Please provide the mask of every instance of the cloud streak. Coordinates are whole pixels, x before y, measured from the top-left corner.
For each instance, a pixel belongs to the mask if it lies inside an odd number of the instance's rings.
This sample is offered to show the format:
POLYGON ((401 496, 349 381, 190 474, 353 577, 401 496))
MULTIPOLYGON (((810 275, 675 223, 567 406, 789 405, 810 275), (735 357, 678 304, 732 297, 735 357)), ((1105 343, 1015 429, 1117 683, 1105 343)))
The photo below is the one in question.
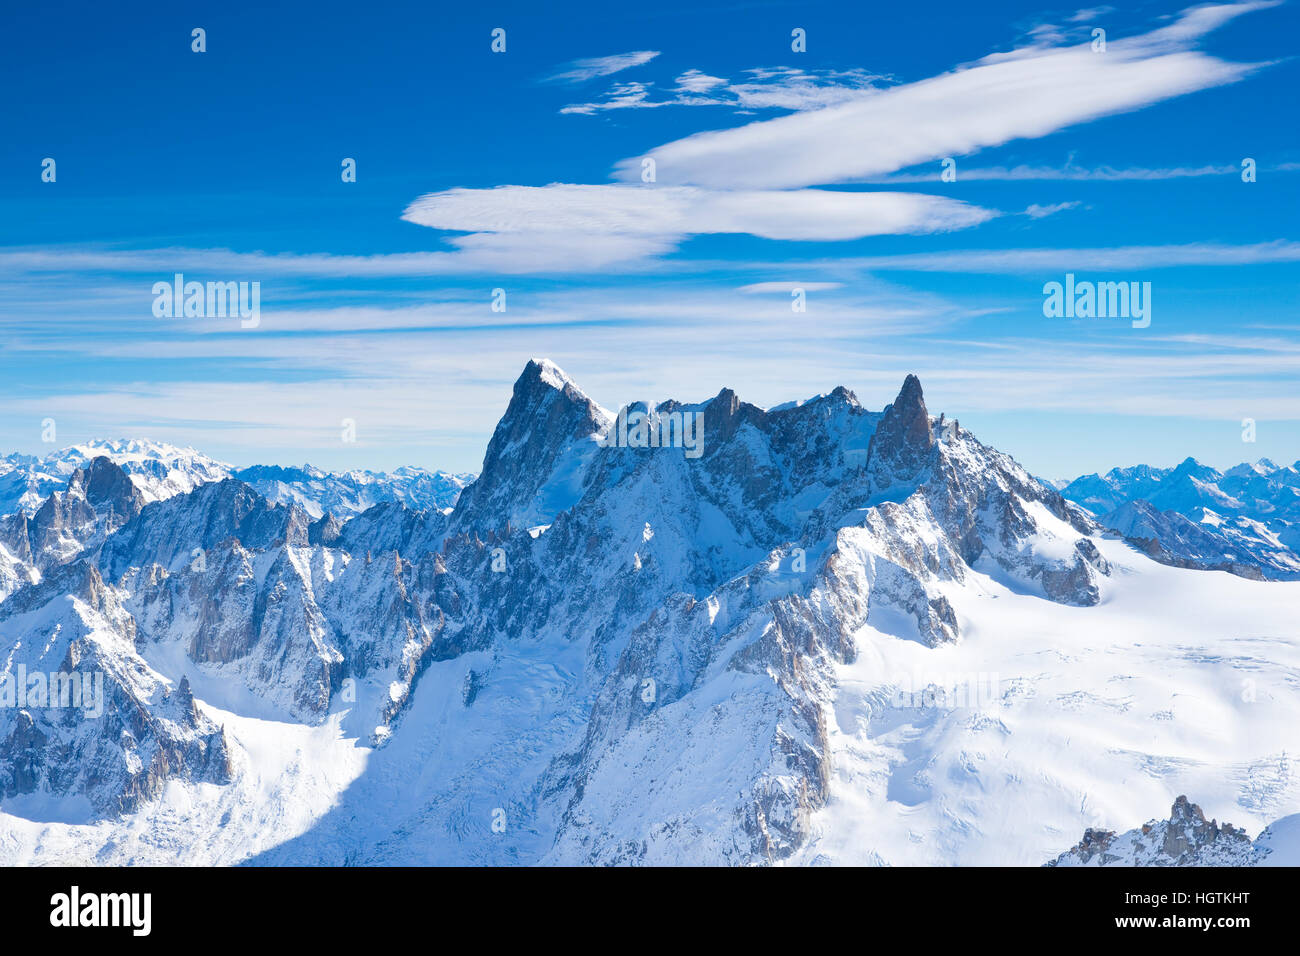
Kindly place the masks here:
POLYGON ((642 50, 600 57, 579 59, 569 62, 562 71, 547 78, 545 82, 568 84, 579 84, 646 64, 661 54, 657 51, 642 50))
MULTIPOLYGON (((478 257, 448 253, 407 253, 354 256, 323 254, 281 255, 223 249, 168 248, 137 250, 35 248, 0 252, 0 274, 14 277, 96 273, 129 273, 165 278, 175 271, 188 271, 201 280, 215 276, 376 279, 497 271, 487 265, 512 254, 512 246, 503 239, 497 248, 478 257)), ((1300 241, 1277 240, 1252 244, 1196 243, 1102 247, 985 249, 795 260, 692 260, 658 264, 659 271, 702 272, 721 270, 734 272, 844 271, 885 270, 948 273, 1024 274, 1046 269, 1176 268, 1186 266, 1238 266, 1300 262, 1300 241)), ((565 242, 570 233, 523 229, 504 234, 524 261, 495 263, 498 269, 517 274, 533 268, 529 255, 556 259, 556 272, 583 272, 564 258, 586 250, 540 248, 565 242)), ((622 249, 608 233, 591 232, 584 241, 593 247, 615 245, 603 254, 607 257, 669 251, 676 239, 629 235, 630 248, 622 249)), ((13 279, 5 289, 3 313, 29 301, 17 297, 13 279)), ((24 287, 32 304, 48 299, 48 286, 38 284, 24 287)), ((833 215, 817 228, 855 230, 866 227, 851 220, 838 226, 833 215)), ((809 190, 827 197, 822 201, 833 205, 841 195, 894 196, 907 194, 860 194, 809 190)), ((126 294, 118 285, 102 291, 119 299, 126 294)), ((963 215, 978 216, 989 211, 971 206, 963 215)), ((458 237, 467 244, 475 235, 490 236, 491 232, 458 237)), ((787 225, 792 231, 813 226, 798 223, 787 225)), ((82 300, 89 292, 81 285, 82 300)), ((766 228, 756 219, 754 228, 766 228)))

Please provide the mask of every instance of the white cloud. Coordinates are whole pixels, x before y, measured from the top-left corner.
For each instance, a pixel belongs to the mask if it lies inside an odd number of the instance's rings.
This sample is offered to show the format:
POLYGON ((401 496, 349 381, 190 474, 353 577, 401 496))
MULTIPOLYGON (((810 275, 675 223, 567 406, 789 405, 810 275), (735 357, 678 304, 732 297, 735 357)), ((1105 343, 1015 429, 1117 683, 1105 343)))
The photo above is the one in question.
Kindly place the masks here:
POLYGON ((474 233, 454 241, 463 246, 475 239, 489 245, 496 241, 485 237, 544 233, 548 244, 555 236, 582 235, 602 243, 606 237, 626 237, 673 242, 690 235, 728 233, 791 240, 842 240, 874 235, 936 232, 976 225, 997 214, 992 211, 944 197, 898 192, 711 190, 690 187, 554 184, 545 187, 503 186, 490 189, 455 189, 423 196, 408 207, 402 218, 432 228, 474 233))
POLYGON ((766 406, 848 385, 869 407, 880 408, 893 397, 906 371, 920 374, 935 413, 1036 409, 1098 414, 1192 416, 1240 420, 1243 408, 1267 408, 1273 418, 1300 418, 1300 398, 1289 385, 1300 371, 1295 340, 1236 336, 1127 336, 1083 330, 1067 339, 1032 321, 1018 337, 997 337, 952 301, 870 280, 809 295, 807 315, 791 316, 788 298, 648 284, 616 290, 567 291, 512 299, 509 314, 492 315, 485 300, 384 315, 389 310, 326 310, 265 317, 262 329, 219 336, 188 334, 189 324, 68 341, 62 347, 94 358, 87 376, 64 376, 38 393, 10 391, 0 438, 27 441, 30 421, 57 417, 62 437, 139 434, 191 444, 231 461, 273 458, 371 466, 415 461, 458 469, 475 469, 515 377, 532 354, 550 356, 607 408, 635 398, 699 401, 730 385, 747 401, 766 406), (138 368, 145 357, 181 373, 161 381, 121 383, 98 372, 138 368), (358 447, 339 445, 337 423, 345 417, 358 421, 358 447))
POLYGON ((168 248, 128 251, 92 248, 80 249, 40 248, 0 252, 0 274, 131 271, 166 278, 175 272, 194 273, 190 278, 233 280, 300 277, 375 278, 402 276, 436 276, 482 273, 524 274, 532 272, 583 273, 641 262, 673 250, 675 243, 666 237, 607 234, 553 233, 544 245, 519 233, 487 233, 447 237, 446 241, 455 247, 453 251, 367 255, 241 253, 226 249, 168 248))
POLYGON ((1067 19, 1073 23, 1089 22, 1112 12, 1114 8, 1107 6, 1099 6, 1097 7, 1081 9, 1067 19))
POLYGON ((666 91, 660 99, 651 99, 653 84, 617 84, 595 101, 565 105, 560 113, 589 115, 599 112, 631 108, 655 108, 667 106, 720 106, 746 112, 763 109, 779 109, 793 111, 812 110, 860 98, 871 92, 884 77, 863 69, 810 71, 788 67, 746 69, 747 79, 735 82, 691 69, 677 77, 675 87, 666 91))
POLYGON ((1053 215, 1057 213, 1079 207, 1082 204, 1078 201, 1067 201, 1058 203, 1045 205, 1031 204, 1025 209, 1023 214, 1033 219, 1038 219, 1053 215))
POLYGON ((547 82, 577 84, 639 66, 649 62, 659 55, 659 51, 635 51, 631 52, 601 57, 579 59, 566 64, 563 71, 547 78, 547 82))
POLYGON ((649 100, 650 84, 638 82, 619 83, 611 89, 601 101, 592 103, 572 104, 564 107, 559 111, 563 114, 578 114, 589 115, 599 111, 633 108, 653 108, 670 104, 665 102, 649 100))
POLYGON ((735 290, 743 294, 756 294, 779 293, 788 295, 795 289, 802 289, 806 292, 823 291, 841 288, 843 284, 838 282, 808 282, 786 281, 770 281, 749 284, 739 287, 735 290))
MULTIPOLYGON (((1257 66, 1227 62, 1191 49, 1192 42, 1234 16, 1273 4, 1265 1, 1188 9, 1174 23, 1133 38, 1111 40, 1104 52, 1094 52, 1088 43, 1062 47, 1039 42, 1010 52, 991 55, 971 66, 925 80, 861 95, 845 103, 726 130, 701 133, 660 146, 650 152, 658 164, 660 182, 731 188, 789 188, 860 180, 946 157, 965 155, 1015 139, 1041 137, 1066 127, 1241 79, 1257 66)), ((628 180, 639 176, 641 156, 617 164, 618 177, 628 180)))
POLYGON ((707 234, 747 234, 767 239, 836 241, 876 235, 930 233, 969 227, 988 220, 998 213, 951 198, 900 192, 858 192, 822 190, 733 191, 617 184, 552 184, 544 187, 504 186, 488 189, 455 189, 427 195, 413 202, 402 215, 405 220, 440 230, 469 233, 449 240, 459 248, 463 267, 516 273, 551 271, 587 272, 634 264, 669 252, 689 236, 707 234))
POLYGON ((691 69, 677 77, 676 83, 679 90, 694 93, 703 93, 727 83, 727 79, 709 75, 695 69, 691 69))

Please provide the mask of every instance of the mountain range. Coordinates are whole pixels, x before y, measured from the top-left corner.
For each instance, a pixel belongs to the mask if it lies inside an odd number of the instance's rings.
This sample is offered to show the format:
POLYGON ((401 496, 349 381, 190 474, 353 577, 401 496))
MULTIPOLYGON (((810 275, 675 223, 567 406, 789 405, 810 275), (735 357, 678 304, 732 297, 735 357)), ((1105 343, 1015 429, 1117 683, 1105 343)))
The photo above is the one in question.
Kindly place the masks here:
POLYGON ((1086 508, 1105 526, 1119 532, 1152 555, 1186 563, 1190 567, 1215 567, 1247 576, 1281 580, 1300 580, 1300 462, 1279 466, 1266 459, 1238 465, 1222 473, 1189 457, 1175 467, 1163 469, 1142 465, 1079 477, 1061 486, 1062 495, 1086 508))
MULTIPOLYGON (((1300 698, 1300 585, 1243 545, 1240 558, 1185 551, 1183 539, 1098 521, 1140 501, 1162 517, 1189 503, 1135 477, 1051 487, 944 415, 931 416, 914 375, 882 411, 868 410, 847 388, 765 411, 725 388, 708 401, 601 408, 553 363, 535 359, 523 369, 475 479, 410 469, 384 476, 263 468, 234 472, 193 452, 127 443, 42 460, 10 459, 15 510, 0 522, 0 641, 7 674, 102 674, 103 716, 66 708, 0 706, 0 859, 7 863, 504 864, 1039 864, 1059 860, 1080 832, 1104 833, 1162 810, 1180 793, 1254 831, 1287 831, 1300 797, 1289 754, 1300 698), (700 423, 699 455, 668 439, 686 418, 700 423), (666 439, 647 444, 612 439, 629 424, 666 439)), ((1243 502, 1232 473, 1208 483, 1243 502)), ((1272 469, 1250 488, 1292 487, 1272 469)), ((1266 844, 1273 862, 1295 852, 1266 844)))

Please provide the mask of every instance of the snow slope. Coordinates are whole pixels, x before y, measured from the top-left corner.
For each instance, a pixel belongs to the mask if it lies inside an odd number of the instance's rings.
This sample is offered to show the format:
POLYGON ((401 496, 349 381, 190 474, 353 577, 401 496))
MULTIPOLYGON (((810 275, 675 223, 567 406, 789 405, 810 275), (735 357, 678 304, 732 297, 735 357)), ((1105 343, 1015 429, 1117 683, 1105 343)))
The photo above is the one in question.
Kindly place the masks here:
POLYGON ((837 669, 838 686, 828 711, 834 773, 829 804, 814 817, 814 836, 794 862, 912 865, 1037 865, 1057 856, 1088 827, 1114 828, 1166 814, 1174 794, 1193 794, 1206 813, 1242 826, 1253 835, 1300 805, 1300 734, 1300 583, 1250 581, 1222 572, 1195 571, 1158 565, 1114 539, 1098 542, 1113 571, 1095 608, 1046 607, 1042 600, 981 575, 944 590, 964 628, 962 642, 931 649, 866 627, 855 636, 859 659, 837 669), (903 697, 932 683, 955 690, 995 688, 977 706, 925 706, 925 696, 903 697))

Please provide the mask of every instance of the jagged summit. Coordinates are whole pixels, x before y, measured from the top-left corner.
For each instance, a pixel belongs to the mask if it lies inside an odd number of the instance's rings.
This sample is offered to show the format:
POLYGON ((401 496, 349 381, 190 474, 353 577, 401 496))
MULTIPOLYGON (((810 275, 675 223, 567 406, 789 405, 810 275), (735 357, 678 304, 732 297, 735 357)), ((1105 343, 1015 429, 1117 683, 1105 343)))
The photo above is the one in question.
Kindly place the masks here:
POLYGON ((551 360, 533 358, 528 361, 513 386, 512 399, 505 417, 510 417, 511 411, 527 411, 531 404, 544 399, 548 390, 556 390, 562 393, 573 403, 598 409, 606 416, 611 415, 591 399, 573 379, 551 360))
POLYGON ((1189 801, 1184 794, 1175 799, 1168 820, 1152 820, 1139 828, 1122 833, 1091 828, 1086 831, 1080 843, 1046 865, 1054 866, 1248 866, 1257 864, 1267 853, 1263 848, 1257 848, 1245 832, 1228 822, 1220 826, 1216 820, 1207 820, 1200 806, 1189 801))
POLYGON ((872 438, 868 456, 868 468, 877 487, 883 489, 914 478, 927 461, 935 443, 920 381, 914 374, 908 374, 895 401, 887 406, 872 438))
POLYGON ((75 472, 69 482, 69 490, 81 490, 91 507, 108 506, 125 519, 133 517, 145 503, 143 495, 120 466, 107 457, 100 456, 93 459, 86 467, 75 472))
POLYGON ((532 358, 526 365, 521 377, 535 374, 545 383, 562 390, 569 387, 581 391, 576 382, 555 363, 548 358, 532 358))

